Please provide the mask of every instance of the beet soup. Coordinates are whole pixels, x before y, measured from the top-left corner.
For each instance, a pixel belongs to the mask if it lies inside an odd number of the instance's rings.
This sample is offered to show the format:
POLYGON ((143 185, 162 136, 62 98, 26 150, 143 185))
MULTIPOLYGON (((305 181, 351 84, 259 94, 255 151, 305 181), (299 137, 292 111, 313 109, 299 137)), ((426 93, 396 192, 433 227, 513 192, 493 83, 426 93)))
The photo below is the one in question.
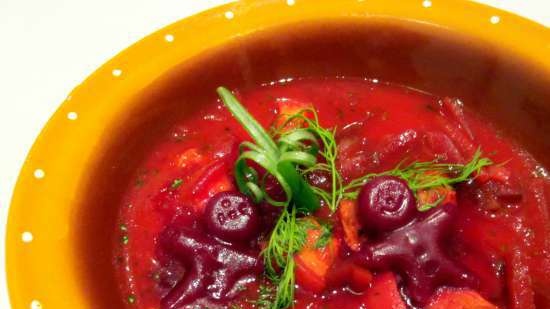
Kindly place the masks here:
POLYGON ((548 172, 521 147, 492 127, 490 123, 466 110, 458 98, 436 97, 428 93, 372 79, 317 78, 313 79, 287 79, 244 90, 219 88, 221 99, 202 106, 174 126, 155 146, 138 168, 123 198, 114 241, 115 265, 128 308, 152 309, 205 308, 342 308, 521 309, 550 308, 550 240, 547 196, 550 192, 548 172))

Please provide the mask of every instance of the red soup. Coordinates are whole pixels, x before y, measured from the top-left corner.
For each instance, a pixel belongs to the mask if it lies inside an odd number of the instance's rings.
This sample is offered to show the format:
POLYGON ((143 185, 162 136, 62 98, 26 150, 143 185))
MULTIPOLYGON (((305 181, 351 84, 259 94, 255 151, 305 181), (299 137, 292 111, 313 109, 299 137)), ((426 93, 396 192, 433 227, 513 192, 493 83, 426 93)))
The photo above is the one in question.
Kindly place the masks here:
POLYGON ((114 247, 119 281, 129 308, 386 308, 477 309, 502 308, 517 309, 550 308, 550 240, 547 197, 550 187, 547 172, 521 147, 500 134, 491 125, 466 110, 458 98, 442 98, 408 88, 372 80, 322 79, 286 80, 243 91, 219 91, 223 99, 204 106, 173 127, 138 168, 121 206, 114 247))

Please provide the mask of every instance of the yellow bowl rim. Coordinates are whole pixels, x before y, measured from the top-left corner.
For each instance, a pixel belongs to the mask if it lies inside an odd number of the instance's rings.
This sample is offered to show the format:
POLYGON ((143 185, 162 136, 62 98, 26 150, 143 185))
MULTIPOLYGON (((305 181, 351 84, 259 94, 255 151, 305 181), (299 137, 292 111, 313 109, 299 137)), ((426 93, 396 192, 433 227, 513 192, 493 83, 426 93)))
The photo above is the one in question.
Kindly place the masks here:
POLYGON ((393 0, 344 0, 340 1, 322 0, 246 0, 227 4, 181 20, 146 37, 120 53, 102 66, 72 91, 45 126, 29 153, 18 179, 9 211, 6 240, 6 267, 10 299, 13 309, 21 309, 40 304, 45 308, 93 308, 93 301, 88 299, 77 281, 78 264, 73 244, 74 237, 75 211, 71 206, 79 202, 79 192, 89 170, 98 158, 94 155, 103 148, 110 129, 117 122, 124 121, 131 96, 170 70, 175 64, 192 59, 198 54, 226 43, 231 40, 266 28, 303 21, 310 21, 337 18, 383 18, 400 21, 428 23, 497 45, 533 62, 543 72, 550 73, 550 33, 548 28, 507 12, 472 2, 460 0, 417 0, 413 1, 393 0), (194 38, 185 41, 180 38, 194 38))

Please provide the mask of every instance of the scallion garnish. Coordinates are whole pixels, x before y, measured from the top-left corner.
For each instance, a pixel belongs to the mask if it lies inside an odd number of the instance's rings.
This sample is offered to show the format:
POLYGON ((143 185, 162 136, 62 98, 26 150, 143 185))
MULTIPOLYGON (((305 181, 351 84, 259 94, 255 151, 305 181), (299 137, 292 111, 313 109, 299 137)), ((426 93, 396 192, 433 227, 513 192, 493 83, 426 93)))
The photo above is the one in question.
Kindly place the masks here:
POLYGON ((314 166, 317 162, 315 149, 305 144, 314 140, 306 134, 284 135, 276 143, 264 129, 248 112, 233 95, 230 91, 223 87, 219 87, 217 91, 225 105, 237 120, 249 134, 255 143, 243 142, 240 147, 240 154, 235 165, 235 178, 240 191, 254 198, 257 203, 264 200, 275 206, 287 206, 291 204, 301 213, 313 212, 319 208, 319 200, 312 188, 296 168, 308 168, 314 166), (277 181, 285 192, 285 201, 279 201, 269 196, 265 189, 265 182, 267 175, 272 175, 277 181), (258 171, 248 164, 249 159, 265 169, 266 173, 260 179, 258 171))

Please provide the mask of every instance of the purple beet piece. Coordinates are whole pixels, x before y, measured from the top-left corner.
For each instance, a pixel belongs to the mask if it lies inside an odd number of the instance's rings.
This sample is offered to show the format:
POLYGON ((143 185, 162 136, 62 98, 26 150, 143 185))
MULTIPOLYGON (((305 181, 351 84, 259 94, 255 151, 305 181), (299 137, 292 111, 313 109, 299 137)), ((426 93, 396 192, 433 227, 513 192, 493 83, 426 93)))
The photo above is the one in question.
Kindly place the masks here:
POLYGON ((252 280, 262 272, 262 266, 257 254, 243 250, 239 250, 221 243, 210 237, 199 229, 187 229, 170 226, 163 231, 159 238, 161 247, 171 254, 185 266, 186 270, 185 275, 161 301, 161 309, 177 309, 201 299, 206 298, 217 301, 225 302, 236 296, 239 292, 240 285, 252 280))
POLYGON ((416 304, 425 305, 428 300, 439 287, 444 285, 477 288, 477 280, 454 263, 445 253, 444 241, 451 230, 453 215, 456 211, 457 206, 453 204, 446 204, 423 214, 408 224, 387 234, 377 242, 363 245, 361 251, 354 256, 356 262, 370 269, 381 271, 394 271, 402 275, 405 282, 406 293, 416 304))
POLYGON ((243 242, 248 241, 257 236, 259 232, 260 218, 257 208, 253 203, 249 197, 241 193, 233 191, 221 192, 213 196, 208 202, 204 214, 207 227, 210 232, 221 239, 232 242, 243 242))
POLYGON ((367 229, 378 232, 387 232, 404 225, 412 219, 417 212, 413 193, 403 179, 393 176, 379 176, 373 178, 362 187, 358 199, 359 211, 363 222, 367 229))

